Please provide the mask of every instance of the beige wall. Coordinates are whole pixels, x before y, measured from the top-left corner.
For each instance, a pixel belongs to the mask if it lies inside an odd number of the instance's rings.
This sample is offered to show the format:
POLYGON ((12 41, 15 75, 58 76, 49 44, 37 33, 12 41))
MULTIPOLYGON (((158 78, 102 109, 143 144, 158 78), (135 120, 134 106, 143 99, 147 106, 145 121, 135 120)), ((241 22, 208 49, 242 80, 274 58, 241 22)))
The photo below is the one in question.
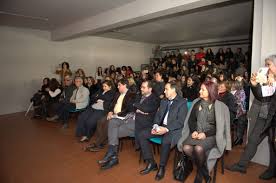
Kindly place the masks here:
POLYGON ((80 67, 84 68, 87 75, 94 75, 97 66, 101 66, 106 67, 112 63, 116 66, 127 65, 131 65, 135 70, 139 69, 141 64, 148 63, 149 59, 152 55, 152 49, 154 45, 135 42, 110 39, 98 37, 85 37, 68 41, 60 42, 56 42, 50 41, 50 33, 45 31, 7 27, 0 27, 0 51, 1 63, 0 74, 1 78, 0 83, 0 99, 1 103, 0 108, 0 114, 4 114, 25 111, 29 104, 29 100, 33 93, 39 89, 42 77, 59 77, 54 74, 56 66, 66 58, 69 62, 73 71, 80 67))

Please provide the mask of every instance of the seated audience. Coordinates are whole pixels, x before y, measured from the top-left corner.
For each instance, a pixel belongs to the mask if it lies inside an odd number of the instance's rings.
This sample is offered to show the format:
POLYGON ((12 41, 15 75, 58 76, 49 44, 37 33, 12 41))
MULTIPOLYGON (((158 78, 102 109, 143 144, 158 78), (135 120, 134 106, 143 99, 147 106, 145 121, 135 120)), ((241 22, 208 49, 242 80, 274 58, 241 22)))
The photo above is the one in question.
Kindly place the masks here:
POLYGON ((54 78, 53 77, 50 81, 49 88, 46 88, 46 90, 48 93, 47 97, 44 98, 42 102, 42 106, 43 116, 46 117, 50 116, 53 113, 54 109, 54 108, 59 101, 60 96, 62 91, 62 89, 58 81, 54 78))
POLYGON ((230 120, 231 124, 232 124, 236 116, 237 108, 237 104, 235 103, 235 99, 234 95, 230 92, 230 88, 229 83, 225 81, 222 81, 218 83, 218 93, 219 95, 218 100, 219 100, 225 104, 229 109, 230 113, 230 120))
POLYGON ((61 120, 63 125, 62 127, 63 129, 68 128, 68 123, 70 111, 79 110, 86 108, 89 103, 89 90, 85 87, 83 85, 83 78, 79 76, 78 76, 76 77, 75 78, 75 84, 76 88, 73 93, 73 94, 70 99, 70 102, 68 103, 64 103, 56 112, 57 114, 51 118, 48 118, 49 121, 53 121, 57 119, 59 119, 61 120))
POLYGON ((194 81, 192 76, 190 76, 187 78, 187 82, 186 86, 185 86, 182 88, 183 98, 187 99, 189 102, 192 101, 198 97, 198 90, 196 85, 194 81))
POLYGON ((149 173, 152 171, 157 169, 157 165, 154 159, 149 139, 153 137, 158 137, 162 138, 161 150, 160 157, 160 162, 159 166, 158 171, 155 177, 156 180, 160 180, 164 177, 165 173, 165 169, 169 156, 170 150, 175 146, 181 135, 181 133, 184 123, 185 118, 188 110, 187 108, 187 104, 186 100, 181 97, 182 96, 177 95, 177 87, 175 82, 170 82, 165 85, 165 92, 166 98, 161 101, 159 109, 156 114, 154 120, 154 127, 151 129, 147 129, 142 131, 138 134, 138 138, 144 160, 147 162, 147 167, 139 172, 143 175, 149 173))
POLYGON ((154 74, 153 90, 153 91, 161 100, 164 96, 164 92, 163 94, 165 85, 161 71, 156 71, 154 74))
MULTIPOLYGON (((149 81, 144 81, 141 86, 141 91, 142 97, 139 97, 137 102, 133 104, 133 105, 136 110, 132 115, 128 114, 126 118, 120 119, 115 117, 111 119, 108 125, 108 141, 109 147, 105 157, 98 162, 101 164, 101 169, 108 169, 119 163, 117 151, 119 143, 119 138, 130 136, 133 137, 142 130, 147 129, 151 129, 154 116, 156 111, 159 106, 159 99, 155 95, 151 93, 152 89, 151 82, 149 81)), ((138 146, 139 142, 140 141, 136 140, 138 146)))
POLYGON ((33 118, 37 118, 41 117, 41 111, 42 113, 41 109, 42 101, 44 98, 48 98, 48 94, 49 95, 47 91, 45 90, 48 88, 49 88, 50 79, 48 78, 44 78, 43 81, 41 88, 37 93, 35 93, 31 99, 31 102, 33 102, 34 112, 33 118))
MULTIPOLYGON (((121 118, 119 117, 125 118, 129 113, 134 112, 133 104, 135 101, 135 94, 130 92, 129 88, 129 84, 127 79, 120 79, 118 83, 118 91, 120 92, 117 92, 111 105, 110 106, 110 110, 107 115, 98 121, 95 136, 96 136, 95 143, 91 143, 93 144, 87 146, 86 149, 87 150, 92 152, 96 152, 100 150, 106 142, 108 133, 108 125, 110 120, 114 117, 121 118)), ((112 145, 113 150, 117 151, 117 146, 113 147, 112 145)))
POLYGON ((191 159, 195 161, 197 168, 197 172, 194 183, 201 183, 203 178, 204 178, 207 183, 211 182, 211 178, 209 174, 213 167, 215 162, 211 162, 224 155, 223 154, 226 147, 226 150, 231 150, 230 121, 229 111, 226 105, 221 102, 217 100, 218 96, 218 89, 216 84, 210 81, 205 81, 201 86, 200 92, 200 97, 193 102, 192 107, 185 121, 184 127, 182 132, 182 136, 178 143, 178 147, 179 151, 183 152, 191 159), (209 151, 212 149, 217 149, 213 151, 209 151), (208 156, 207 152, 210 152, 208 156))
POLYGON ((112 82, 107 80, 102 83, 102 90, 100 90, 95 94, 91 97, 91 106, 90 106, 83 112, 79 115, 77 123, 76 131, 76 135, 77 137, 81 137, 80 142, 88 141, 92 136, 95 130, 97 125, 97 121, 106 115, 109 110, 110 105, 114 97, 115 92, 113 88, 112 87, 112 82))

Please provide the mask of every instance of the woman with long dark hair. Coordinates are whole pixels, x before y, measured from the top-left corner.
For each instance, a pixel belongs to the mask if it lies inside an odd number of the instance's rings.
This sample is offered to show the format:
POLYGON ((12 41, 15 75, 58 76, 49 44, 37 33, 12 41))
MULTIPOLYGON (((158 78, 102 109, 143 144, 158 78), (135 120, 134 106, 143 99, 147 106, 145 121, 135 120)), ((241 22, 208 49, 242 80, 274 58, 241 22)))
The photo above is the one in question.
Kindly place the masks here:
POLYGON ((97 121, 106 115, 109 110, 110 105, 114 97, 115 92, 112 87, 113 83, 110 81, 105 80, 102 84, 102 89, 96 93, 96 94, 91 97, 91 106, 86 109, 78 118, 77 126, 76 131, 76 135, 77 137, 81 137, 80 142, 88 141, 92 136, 95 130, 97 125, 97 121))

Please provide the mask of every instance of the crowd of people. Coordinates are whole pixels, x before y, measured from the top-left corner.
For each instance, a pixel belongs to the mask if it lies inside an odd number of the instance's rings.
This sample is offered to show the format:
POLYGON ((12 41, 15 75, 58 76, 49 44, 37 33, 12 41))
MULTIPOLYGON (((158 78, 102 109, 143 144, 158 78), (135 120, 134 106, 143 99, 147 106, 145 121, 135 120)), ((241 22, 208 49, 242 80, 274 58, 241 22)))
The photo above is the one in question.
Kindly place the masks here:
MULTIPOLYGON (((209 173, 213 168, 215 162, 226 151, 230 151, 232 147, 243 144, 244 135, 247 128, 247 115, 251 115, 251 119, 255 120, 255 126, 250 125, 248 142, 239 162, 227 168, 230 170, 245 173, 249 162, 255 154, 259 143, 263 140, 265 136, 269 135, 270 153, 270 166, 259 178, 264 179, 271 179, 276 176, 275 157, 275 93, 273 96, 263 97, 261 91, 261 86, 257 81, 255 73, 249 78, 249 68, 251 61, 249 52, 243 53, 239 47, 234 54, 230 47, 225 50, 219 49, 215 55, 211 49, 199 48, 199 52, 187 49, 182 55, 179 50, 168 52, 162 57, 155 57, 149 65, 138 72, 134 72, 131 66, 116 67, 112 65, 107 68, 98 67, 95 76, 86 76, 83 69, 78 69, 75 73, 71 72, 68 62, 63 62, 56 72, 60 78, 60 83, 55 79, 44 78, 42 88, 30 99, 34 104, 34 118, 44 118, 48 121, 55 122, 61 122, 63 130, 68 128, 70 112, 79 112, 76 127, 76 135, 80 142, 89 142, 94 135, 94 141, 86 147, 86 151, 95 152, 100 151, 108 144, 108 148, 104 157, 98 161, 102 169, 109 169, 119 163, 118 151, 119 139, 123 137, 135 137, 135 150, 140 150, 143 158, 148 165, 140 172, 141 176, 158 169, 155 179, 160 180, 164 177, 170 150, 177 146, 178 150, 194 161, 197 167, 195 182, 212 181, 209 173), (154 159, 149 139, 153 137, 162 137, 159 167, 154 159), (252 107, 248 113, 250 87, 255 97, 252 107)), ((273 83, 276 75, 276 54, 266 58, 265 63, 268 68, 268 84, 273 83)))

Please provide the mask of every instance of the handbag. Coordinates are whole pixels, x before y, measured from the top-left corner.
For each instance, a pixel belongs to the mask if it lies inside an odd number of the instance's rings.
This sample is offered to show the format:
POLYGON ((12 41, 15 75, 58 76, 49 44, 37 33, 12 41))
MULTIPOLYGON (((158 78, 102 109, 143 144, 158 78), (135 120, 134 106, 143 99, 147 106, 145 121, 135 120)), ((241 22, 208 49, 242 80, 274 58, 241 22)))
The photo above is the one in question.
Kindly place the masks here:
POLYGON ((176 162, 173 173, 174 177, 175 180, 183 182, 186 180, 189 175, 193 170, 193 164, 191 160, 190 160, 186 154, 182 153, 180 154, 179 152, 178 160, 176 160, 176 162))

